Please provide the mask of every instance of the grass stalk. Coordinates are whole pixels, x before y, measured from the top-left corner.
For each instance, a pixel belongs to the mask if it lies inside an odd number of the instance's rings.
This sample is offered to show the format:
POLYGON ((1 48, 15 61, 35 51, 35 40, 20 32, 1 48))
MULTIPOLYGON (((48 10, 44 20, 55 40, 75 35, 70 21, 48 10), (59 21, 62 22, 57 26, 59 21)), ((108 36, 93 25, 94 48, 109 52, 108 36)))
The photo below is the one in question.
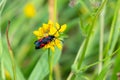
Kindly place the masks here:
MULTIPOLYGON (((91 36, 93 28, 94 29, 94 25, 95 25, 96 21, 100 13, 101 13, 101 10, 103 9, 104 6, 104 7, 107 1, 109 0, 104 0, 104 2, 101 5, 96 13, 95 17, 94 18, 90 27, 90 29, 88 33, 88 35, 87 38, 85 39, 85 43, 84 44, 81 55, 77 55, 77 57, 76 58, 78 57, 78 60, 77 61, 78 63, 76 63, 77 64, 77 70, 79 70, 82 64, 83 60, 85 56, 86 50, 87 50, 87 46, 90 39, 90 36, 91 36)), ((69 75, 67 80, 71 80, 72 76, 74 76, 74 74, 71 74, 72 72, 70 73, 70 75, 69 75), (73 75, 71 76, 71 75, 73 75), (70 78, 69 77, 70 77, 70 78)), ((79 50, 81 50, 79 49, 79 50)), ((75 59, 76 60, 76 59, 75 59)))
POLYGON ((13 76, 13 80, 16 80, 16 68, 14 58, 13 52, 11 47, 8 35, 8 31, 10 26, 10 22, 9 20, 8 25, 6 31, 6 36, 7 40, 8 48, 10 55, 10 57, 12 64, 13 76))
MULTIPOLYGON (((104 34, 104 23, 105 11, 105 7, 104 7, 100 15, 100 36, 99 49, 99 61, 102 61, 103 57, 103 48, 104 34)), ((98 73, 100 73, 102 69, 102 62, 100 62, 98 66, 98 73)), ((103 1, 104 1, 105 0, 103 0, 103 1)))

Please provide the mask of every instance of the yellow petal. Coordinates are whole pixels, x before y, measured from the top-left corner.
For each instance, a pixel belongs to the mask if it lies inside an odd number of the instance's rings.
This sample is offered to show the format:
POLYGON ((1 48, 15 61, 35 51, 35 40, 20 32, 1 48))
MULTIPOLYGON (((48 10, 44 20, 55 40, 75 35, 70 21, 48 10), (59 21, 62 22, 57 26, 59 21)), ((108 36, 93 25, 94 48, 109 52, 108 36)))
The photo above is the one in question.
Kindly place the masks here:
POLYGON ((41 31, 42 29, 42 27, 38 27, 40 28, 37 30, 41 31))
POLYGON ((60 30, 58 31, 60 32, 64 32, 67 26, 65 23, 64 25, 62 25, 60 30))
POLYGON ((53 41, 48 44, 51 46, 55 46, 55 42, 53 41))
POLYGON ((50 43, 44 46, 44 49, 48 49, 49 48, 54 52, 55 51, 54 47, 54 43, 50 42, 50 43))
POLYGON ((39 31, 34 31, 33 34, 38 37, 40 35, 39 31))
POLYGON ((60 44, 61 43, 57 44, 57 47, 61 50, 62 49, 62 45, 60 44))
POLYGON ((49 34, 51 35, 55 35, 57 30, 53 27, 51 27, 50 30, 49 34))
POLYGON ((56 28, 57 30, 61 27, 60 26, 57 22, 56 24, 56 28))
POLYGON ((60 36, 59 35, 59 33, 55 27, 51 27, 50 30, 49 35, 54 35, 56 37, 60 36))
POLYGON ((49 29, 47 24, 43 24, 43 28, 42 26, 44 32, 46 32, 44 33, 48 32, 48 28, 49 29))
POLYGON ((46 49, 51 47, 49 45, 50 44, 45 45, 44 48, 46 48, 46 49))
POLYGON ((60 43, 60 46, 57 47, 61 50, 62 50, 62 45, 60 43))
POLYGON ((50 32, 48 24, 43 24, 42 31, 43 29, 43 34, 48 34, 49 30, 50 32))
POLYGON ((60 49, 62 49, 62 45, 60 40, 58 39, 56 39, 55 42, 56 46, 60 49))
POLYGON ((59 33, 57 32, 53 35, 56 37, 60 36, 59 35, 59 33))
POLYGON ((58 37, 59 36, 59 32, 60 26, 57 22, 56 24, 56 30, 57 28, 56 32, 55 37, 58 37))
POLYGON ((43 33, 43 28, 41 26, 39 29, 39 36, 42 37, 43 37, 44 31, 43 33))

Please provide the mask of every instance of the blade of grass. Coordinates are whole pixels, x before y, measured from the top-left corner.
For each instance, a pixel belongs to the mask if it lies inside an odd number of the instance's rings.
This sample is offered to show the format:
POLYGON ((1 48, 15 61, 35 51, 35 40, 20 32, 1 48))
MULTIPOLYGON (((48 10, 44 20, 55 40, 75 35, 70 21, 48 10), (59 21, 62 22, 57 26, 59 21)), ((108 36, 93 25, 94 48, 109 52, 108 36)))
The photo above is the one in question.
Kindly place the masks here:
MULTIPOLYGON (((115 28, 116 26, 115 25, 116 25, 116 21, 118 16, 119 7, 120 7, 120 0, 118 0, 116 5, 115 12, 114 12, 113 20, 111 25, 111 31, 110 31, 109 40, 107 44, 104 53, 105 54, 105 57, 109 56, 110 53, 112 53, 112 52, 109 52, 110 49, 110 47, 112 43, 113 36, 115 31, 115 28)), ((102 79, 104 79, 107 73, 107 71, 106 72, 104 70, 101 71, 100 74, 98 75, 98 77, 101 76, 102 79), (103 73, 103 72, 105 72, 103 73), (102 76, 101 75, 102 75, 102 76)), ((107 64, 110 62, 111 59, 111 57, 109 59, 106 60, 104 64, 103 67, 106 67, 107 64)), ((108 67, 109 68, 109 66, 108 67)), ((103 68, 104 69, 104 68, 103 68)))
MULTIPOLYGON (((104 36, 104 21, 105 17, 104 19, 105 15, 105 7, 104 7, 100 15, 100 36, 99 49, 99 61, 101 61, 103 58, 103 44, 104 38, 103 40, 104 36)), ((99 63, 98 68, 98 73, 100 73, 102 69, 102 62, 99 63)), ((101 0, 103 1, 105 0, 101 0)))

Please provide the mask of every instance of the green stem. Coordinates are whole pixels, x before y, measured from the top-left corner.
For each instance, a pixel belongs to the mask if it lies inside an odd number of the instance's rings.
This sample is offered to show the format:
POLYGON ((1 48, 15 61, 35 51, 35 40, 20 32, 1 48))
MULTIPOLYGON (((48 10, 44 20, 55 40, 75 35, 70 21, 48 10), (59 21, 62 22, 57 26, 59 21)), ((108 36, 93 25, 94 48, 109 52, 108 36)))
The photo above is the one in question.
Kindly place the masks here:
MULTIPOLYGON (((100 37, 99 50, 99 61, 101 61, 103 58, 103 42, 104 38, 103 40, 104 36, 104 21, 105 13, 105 9, 104 7, 100 15, 100 37)), ((102 69, 102 62, 99 63, 98 68, 98 73, 100 73, 102 69)), ((103 1, 105 0, 101 0, 103 1)))
POLYGON ((53 53, 50 53, 50 49, 48 49, 48 58, 49 70, 49 80, 53 80, 52 74, 53 72, 53 53))

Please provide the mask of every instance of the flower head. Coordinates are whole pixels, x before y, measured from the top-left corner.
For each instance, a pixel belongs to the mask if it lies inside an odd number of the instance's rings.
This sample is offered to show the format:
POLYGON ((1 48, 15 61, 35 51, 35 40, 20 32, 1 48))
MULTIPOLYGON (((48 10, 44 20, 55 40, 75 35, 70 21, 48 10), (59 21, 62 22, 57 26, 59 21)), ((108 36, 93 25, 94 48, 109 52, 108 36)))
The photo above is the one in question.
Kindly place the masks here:
POLYGON ((24 10, 24 14, 28 17, 30 18, 35 16, 36 12, 36 10, 33 4, 29 3, 25 5, 24 10))
POLYGON ((38 38, 38 39, 36 43, 35 43, 37 46, 37 48, 43 48, 41 47, 46 48, 50 48, 53 52, 54 50, 54 46, 56 46, 60 49, 62 49, 62 46, 60 38, 60 34, 64 32, 66 28, 66 24, 65 24, 61 26, 57 23, 54 25, 55 24, 51 21, 49 21, 48 24, 43 24, 42 27, 41 27, 37 30, 32 33, 38 38))

